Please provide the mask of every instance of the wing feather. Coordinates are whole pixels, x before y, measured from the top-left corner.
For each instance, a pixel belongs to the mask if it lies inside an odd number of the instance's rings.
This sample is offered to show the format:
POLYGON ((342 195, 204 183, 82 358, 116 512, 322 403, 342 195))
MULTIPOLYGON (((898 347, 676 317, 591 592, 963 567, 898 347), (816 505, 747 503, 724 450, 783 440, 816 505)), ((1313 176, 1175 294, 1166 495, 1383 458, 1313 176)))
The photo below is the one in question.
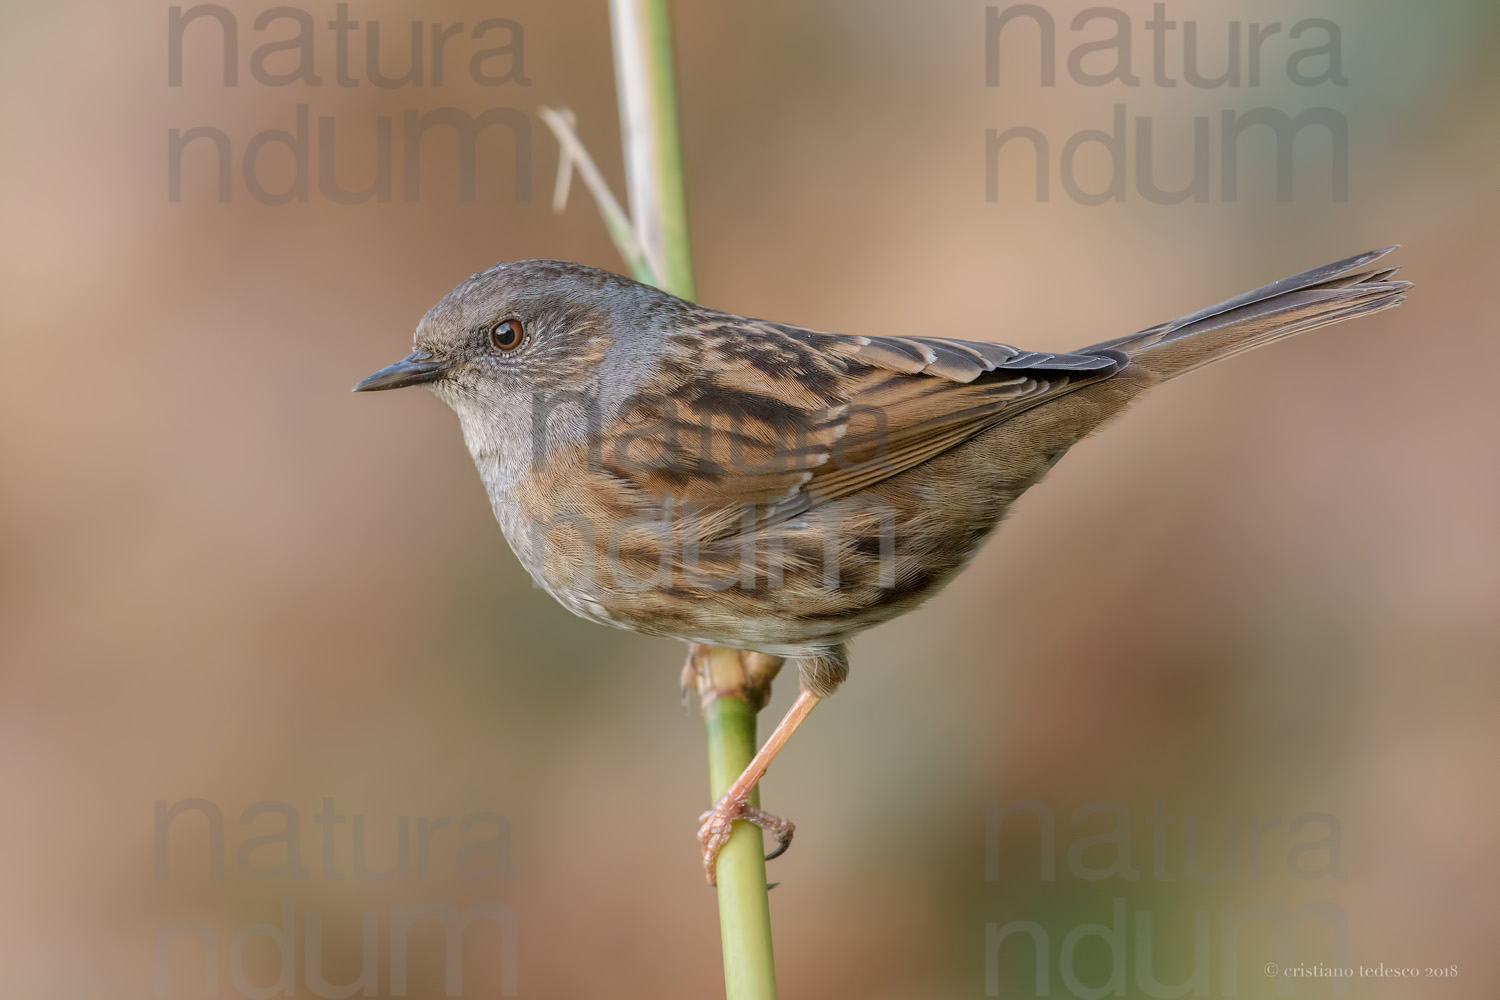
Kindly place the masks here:
POLYGON ((1008 345, 941 338, 841 336, 704 311, 708 318, 688 332, 675 334, 663 372, 635 396, 631 408, 603 429, 604 470, 634 485, 651 502, 691 508, 700 539, 712 540, 780 521, 816 506, 857 492, 925 462, 1024 410, 1118 371, 1126 361, 1119 353, 1065 354, 1021 351, 1008 345))

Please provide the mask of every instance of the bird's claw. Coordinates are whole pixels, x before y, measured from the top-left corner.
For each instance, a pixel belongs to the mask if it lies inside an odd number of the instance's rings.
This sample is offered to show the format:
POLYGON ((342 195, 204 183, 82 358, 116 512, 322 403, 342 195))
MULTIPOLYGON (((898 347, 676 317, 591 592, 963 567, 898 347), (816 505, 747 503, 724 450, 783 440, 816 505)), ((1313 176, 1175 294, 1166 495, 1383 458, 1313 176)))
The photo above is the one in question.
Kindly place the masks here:
POLYGON ((794 823, 748 804, 748 794, 731 800, 727 794, 699 817, 700 825, 698 836, 702 846, 705 874, 709 885, 716 885, 716 865, 719 854, 732 835, 735 820, 746 821, 771 834, 777 841, 777 845, 764 859, 768 861, 780 856, 788 849, 795 831, 794 823))

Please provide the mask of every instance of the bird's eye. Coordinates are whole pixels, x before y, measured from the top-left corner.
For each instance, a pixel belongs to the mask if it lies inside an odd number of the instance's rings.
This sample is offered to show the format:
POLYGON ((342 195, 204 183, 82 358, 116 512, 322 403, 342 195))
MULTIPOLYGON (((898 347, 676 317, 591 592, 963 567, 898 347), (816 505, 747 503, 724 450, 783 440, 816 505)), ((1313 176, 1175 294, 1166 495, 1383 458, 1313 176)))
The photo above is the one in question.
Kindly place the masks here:
POLYGON ((498 350, 504 352, 513 351, 521 345, 524 339, 524 331, 521 322, 516 319, 507 319, 495 325, 490 332, 490 342, 498 350))

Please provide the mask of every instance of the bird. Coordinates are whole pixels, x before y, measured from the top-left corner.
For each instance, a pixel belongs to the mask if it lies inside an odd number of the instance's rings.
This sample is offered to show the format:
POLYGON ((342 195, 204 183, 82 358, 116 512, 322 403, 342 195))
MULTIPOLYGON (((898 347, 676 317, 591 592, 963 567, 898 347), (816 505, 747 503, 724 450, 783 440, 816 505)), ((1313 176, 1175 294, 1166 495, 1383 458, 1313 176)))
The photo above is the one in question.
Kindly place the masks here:
POLYGON ((1067 450, 1153 386, 1202 366, 1321 326, 1397 306, 1412 286, 1381 261, 1392 246, 1296 274, 1159 325, 1060 354, 940 335, 840 335, 713 310, 612 272, 568 261, 518 260, 476 272, 445 295, 417 322, 412 353, 358 382, 355 392, 424 385, 454 410, 502 531, 522 566, 557 602, 584 619, 641 633, 795 660, 800 688, 793 705, 741 775, 701 818, 698 833, 708 882, 735 820, 748 820, 773 834, 784 852, 794 826, 749 804, 749 795, 787 740, 849 674, 848 643, 856 634, 917 608, 960 573, 1023 492, 1037 483, 1067 450))

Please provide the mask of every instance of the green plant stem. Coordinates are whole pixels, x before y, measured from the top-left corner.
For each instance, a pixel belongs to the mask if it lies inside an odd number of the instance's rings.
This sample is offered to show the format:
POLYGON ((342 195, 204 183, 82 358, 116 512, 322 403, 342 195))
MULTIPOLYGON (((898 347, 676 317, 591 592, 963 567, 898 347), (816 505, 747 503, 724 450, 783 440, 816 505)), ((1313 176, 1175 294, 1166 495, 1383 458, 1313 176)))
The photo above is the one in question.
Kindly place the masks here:
POLYGON ((666 0, 610 0, 621 122, 631 215, 648 259, 660 261, 659 287, 683 299, 695 299, 681 152, 678 130, 669 5, 666 0))
MULTIPOLYGON (((723 795, 756 754, 756 716, 769 700, 773 680, 785 662, 779 656, 697 644, 690 647, 689 670, 704 716, 708 740, 711 787, 715 799, 723 795)), ((727 1000, 772 1000, 776 997, 774 964, 762 837, 759 828, 743 821, 733 824, 731 836, 717 859, 717 883, 727 1000)), ((752 789, 750 804, 759 804, 758 790, 752 789)))
MULTIPOLYGON (((763 846, 759 828, 739 821, 718 859, 718 898, 727 1000, 773 1000, 776 995, 774 962, 763 846)), ((718 696, 704 708, 704 717, 708 741, 711 790, 717 800, 750 762, 756 752, 756 711, 744 697, 718 696)), ((751 794, 751 805, 758 805, 758 790, 751 794)))
MULTIPOLYGON (((668 0, 610 0, 631 216, 647 259, 659 262, 659 287, 686 300, 695 299, 676 101, 668 0)), ((762 837, 756 827, 740 821, 717 861, 717 886, 727 1000, 773 1000, 777 995, 762 837)), ((734 650, 704 647, 697 681, 704 712, 712 792, 716 801, 750 763, 757 749, 756 716, 766 699, 770 677, 748 692, 746 658, 734 650)))
POLYGON ((662 251, 663 287, 673 294, 690 301, 695 298, 687 218, 684 177, 678 126, 669 4, 667 0, 638 0, 649 57, 646 61, 652 124, 651 140, 654 147, 659 231, 662 251))

